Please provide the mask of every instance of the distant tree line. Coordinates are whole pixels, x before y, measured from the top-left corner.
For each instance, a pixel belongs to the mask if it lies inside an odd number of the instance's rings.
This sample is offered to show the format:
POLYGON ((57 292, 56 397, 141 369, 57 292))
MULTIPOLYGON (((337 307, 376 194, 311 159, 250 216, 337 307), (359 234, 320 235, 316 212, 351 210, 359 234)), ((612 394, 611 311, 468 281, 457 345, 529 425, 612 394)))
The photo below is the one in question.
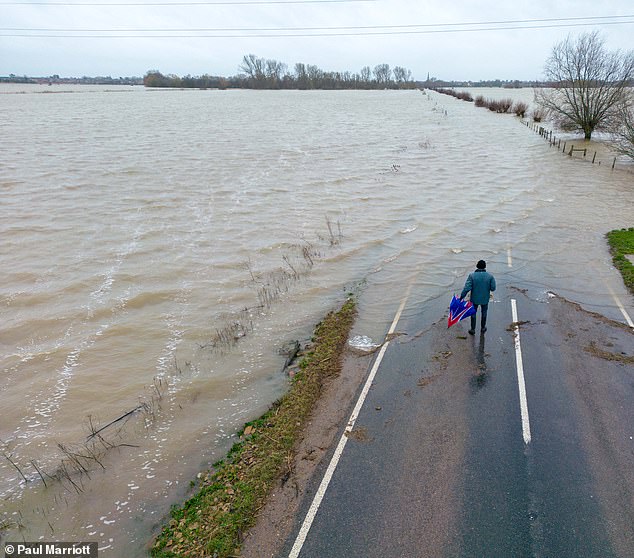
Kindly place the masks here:
POLYGON ((26 76, 26 75, 22 76, 18 76, 14 74, 10 74, 9 76, 0 76, 0 82, 7 83, 17 83, 26 84, 37 83, 33 79, 26 76))
POLYGON ((157 70, 148 71, 143 80, 145 87, 207 88, 292 89, 306 90, 311 89, 415 89, 417 85, 412 79, 411 70, 398 66, 392 68, 387 64, 380 64, 372 68, 365 66, 357 73, 349 72, 325 71, 314 65, 297 62, 291 72, 285 63, 272 59, 266 59, 250 54, 244 56, 239 68, 240 73, 234 76, 224 77, 206 75, 195 77, 189 75, 182 77, 174 75, 164 75, 157 70))
POLYGON ((141 77, 122 77, 114 78, 110 76, 99 76, 91 77, 87 76, 79 77, 61 77, 57 74, 49 76, 34 77, 18 76, 13 73, 8 76, 0 76, 0 83, 40 84, 64 84, 117 85, 140 85, 144 82, 141 77))
POLYGON ((432 89, 437 90, 440 88, 454 88, 459 87, 468 88, 479 88, 483 87, 490 88, 498 88, 513 89, 543 87, 548 85, 542 81, 534 80, 504 80, 500 79, 480 80, 444 80, 428 76, 426 80, 417 83, 420 88, 432 89))
POLYGON ((145 75, 143 79, 143 85, 147 87, 168 88, 196 88, 205 89, 210 88, 225 89, 229 87, 236 87, 231 80, 232 78, 227 79, 223 77, 207 75, 193 77, 188 75, 182 77, 172 74, 165 75, 157 70, 150 70, 145 75))

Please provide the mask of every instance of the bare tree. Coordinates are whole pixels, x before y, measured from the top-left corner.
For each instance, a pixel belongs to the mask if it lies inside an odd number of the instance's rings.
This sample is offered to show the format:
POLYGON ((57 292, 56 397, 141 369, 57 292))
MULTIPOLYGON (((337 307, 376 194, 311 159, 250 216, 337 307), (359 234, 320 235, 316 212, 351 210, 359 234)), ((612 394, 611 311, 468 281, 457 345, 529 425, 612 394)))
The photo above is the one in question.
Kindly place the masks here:
POLYGON ((321 87, 320 83, 323 76, 323 72, 320 68, 315 65, 308 64, 306 67, 306 70, 309 82, 313 88, 316 87, 321 87))
POLYGON ((376 82, 380 85, 387 85, 391 80, 392 71, 388 64, 380 64, 375 67, 373 71, 376 82))
POLYGON ((617 152, 627 156, 634 160, 634 100, 630 106, 623 106, 613 126, 613 135, 610 144, 617 152))
POLYGON ((270 59, 265 61, 265 69, 269 87, 274 88, 279 88, 283 76, 287 70, 287 65, 274 59, 270 59))
POLYGON ((305 63, 295 63, 295 73, 299 89, 307 89, 308 85, 308 76, 305 63))
POLYGON ((554 47, 545 67, 545 76, 553 87, 535 91, 535 100, 562 129, 583 131, 586 139, 590 139, 595 130, 607 129, 615 117, 615 113, 621 110, 628 96, 627 89, 634 76, 634 55, 632 51, 624 53, 618 50, 613 52, 607 50, 598 32, 581 34, 576 41, 569 37, 554 47))
POLYGON ((394 79, 398 84, 402 84, 411 81, 411 71, 403 67, 395 66, 393 70, 394 79))
POLYGON ((243 57, 243 61, 239 68, 240 70, 244 71, 253 83, 254 87, 262 87, 266 81, 266 74, 265 70, 266 62, 265 58, 260 58, 253 54, 248 54, 243 57))

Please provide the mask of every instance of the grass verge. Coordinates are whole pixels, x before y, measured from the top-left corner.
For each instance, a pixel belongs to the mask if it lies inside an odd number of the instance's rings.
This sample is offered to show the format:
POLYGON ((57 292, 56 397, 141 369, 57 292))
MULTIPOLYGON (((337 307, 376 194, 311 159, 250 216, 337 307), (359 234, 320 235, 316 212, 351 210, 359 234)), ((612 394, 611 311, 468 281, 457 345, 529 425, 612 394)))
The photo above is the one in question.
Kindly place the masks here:
POLYGON ((634 254, 634 228, 614 230, 606 234, 610 249, 613 258, 613 263, 621 273, 625 284, 632 294, 634 294, 634 264, 625 256, 634 254))
POLYGON ((283 396, 260 418, 246 424, 240 435, 241 441, 233 446, 225 459, 215 464, 212 470, 205 474, 196 493, 183 505, 172 509, 170 521, 163 528, 153 545, 151 555, 157 558, 207 556, 217 558, 227 558, 238 553, 244 532, 255 523, 258 511, 262 508, 272 487, 290 476, 294 447, 320 394, 323 381, 341 371, 341 356, 356 314, 356 306, 353 299, 348 299, 338 311, 329 313, 315 328, 312 345, 300 362, 300 371, 293 377, 289 391, 283 396))

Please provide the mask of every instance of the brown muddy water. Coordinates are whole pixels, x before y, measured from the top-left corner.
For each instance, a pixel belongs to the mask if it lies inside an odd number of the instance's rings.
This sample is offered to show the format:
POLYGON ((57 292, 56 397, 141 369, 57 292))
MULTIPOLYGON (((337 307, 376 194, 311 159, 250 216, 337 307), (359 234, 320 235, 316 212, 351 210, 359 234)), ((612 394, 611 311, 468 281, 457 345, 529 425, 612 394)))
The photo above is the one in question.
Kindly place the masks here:
MULTIPOLYGON (((382 339, 408 283, 414 285, 404 316, 416 316, 430 303, 457 292, 477 259, 485 258, 496 275, 554 291, 616 319, 624 320, 614 295, 632 315, 632 300, 610 262, 603 235, 609 230, 633 225, 634 174, 624 161, 611 171, 611 156, 598 141, 590 145, 605 161, 601 166, 563 156, 513 116, 499 115, 438 93, 375 91, 334 92, 152 91, 137 88, 3 86, 0 90, 0 239, 0 337, 2 381, 0 385, 0 519, 8 539, 98 541, 102 556, 144 557, 151 533, 185 492, 197 472, 224 455, 238 427, 259 414, 287 388, 280 348, 293 339, 306 339, 321 316, 351 292, 358 294, 360 313, 353 335, 370 343, 382 339)), ((532 91, 485 90, 474 93, 532 100, 532 91)))

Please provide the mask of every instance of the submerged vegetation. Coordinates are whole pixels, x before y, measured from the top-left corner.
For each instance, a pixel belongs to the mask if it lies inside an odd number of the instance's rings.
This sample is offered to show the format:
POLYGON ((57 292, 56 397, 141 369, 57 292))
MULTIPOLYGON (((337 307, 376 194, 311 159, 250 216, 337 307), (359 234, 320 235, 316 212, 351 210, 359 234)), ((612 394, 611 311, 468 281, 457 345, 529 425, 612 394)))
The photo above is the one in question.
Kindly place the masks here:
POLYGON ((471 94, 467 92, 463 91, 457 91, 453 89, 439 88, 435 88, 433 89, 439 93, 455 97, 455 98, 469 102, 473 102, 474 100, 471 94))
POLYGON ((613 258, 613 263, 621 273, 626 286, 633 295, 634 293, 634 265, 631 260, 626 256, 630 255, 634 255, 634 228, 614 230, 606 234, 610 249, 613 258))
MULTIPOLYGON (((85 489, 85 481, 91 479, 91 474, 98 469, 106 470, 106 458, 112 451, 135 446, 122 441, 127 422, 136 416, 141 417, 146 428, 153 423, 160 410, 160 403, 167 386, 160 377, 154 377, 150 395, 141 398, 138 405, 105 424, 100 426, 95 423, 91 415, 87 416, 86 430, 89 434, 83 441, 73 444, 57 443, 58 454, 52 460, 53 466, 45 467, 33 458, 27 462, 14 456, 9 448, 10 444, 0 440, 0 457, 11 465, 20 474, 17 480, 23 487, 31 483, 36 485, 41 482, 46 489, 59 489, 80 495, 85 489)), ((4 521, 0 519, 0 539, 4 532, 15 527, 22 528, 21 521, 4 521)))
MULTIPOLYGON (((223 314, 219 317, 213 331, 204 343, 200 343, 199 347, 222 351, 229 349, 254 330, 253 317, 262 311, 270 308, 297 282, 310 273, 316 262, 325 255, 311 242, 304 239, 301 243, 289 244, 281 257, 282 266, 264 271, 257 270, 250 258, 243 264, 250 277, 250 285, 256 293, 257 303, 251 306, 247 306, 237 311, 223 314)), ((328 235, 318 234, 317 237, 322 246, 336 247, 344 239, 340 220, 333 221, 327 214, 325 218, 328 235)))
POLYGON ((293 377, 289 391, 281 398, 260 418, 246 424, 240 435, 240 441, 234 445, 225 459, 215 464, 212 470, 203 476, 197 491, 183 506, 174 508, 171 514, 172 518, 155 541, 152 551, 153 557, 210 556, 225 558, 235 554, 247 529, 255 524, 257 514, 274 485, 279 482, 285 483, 291 476, 294 447, 320 394, 323 383, 341 371, 341 356, 356 314, 356 303, 350 297, 338 311, 329 313, 315 329, 312 345, 300 361, 299 370, 293 377))
POLYGON ((522 101, 513 102, 512 98, 496 99, 486 99, 483 95, 479 95, 474 98, 468 91, 457 91, 453 89, 439 88, 433 89, 439 93, 452 96, 458 99, 464 100, 469 102, 473 102, 476 107, 486 108, 493 112, 503 114, 512 112, 518 116, 524 118, 528 109, 528 104, 522 101))

